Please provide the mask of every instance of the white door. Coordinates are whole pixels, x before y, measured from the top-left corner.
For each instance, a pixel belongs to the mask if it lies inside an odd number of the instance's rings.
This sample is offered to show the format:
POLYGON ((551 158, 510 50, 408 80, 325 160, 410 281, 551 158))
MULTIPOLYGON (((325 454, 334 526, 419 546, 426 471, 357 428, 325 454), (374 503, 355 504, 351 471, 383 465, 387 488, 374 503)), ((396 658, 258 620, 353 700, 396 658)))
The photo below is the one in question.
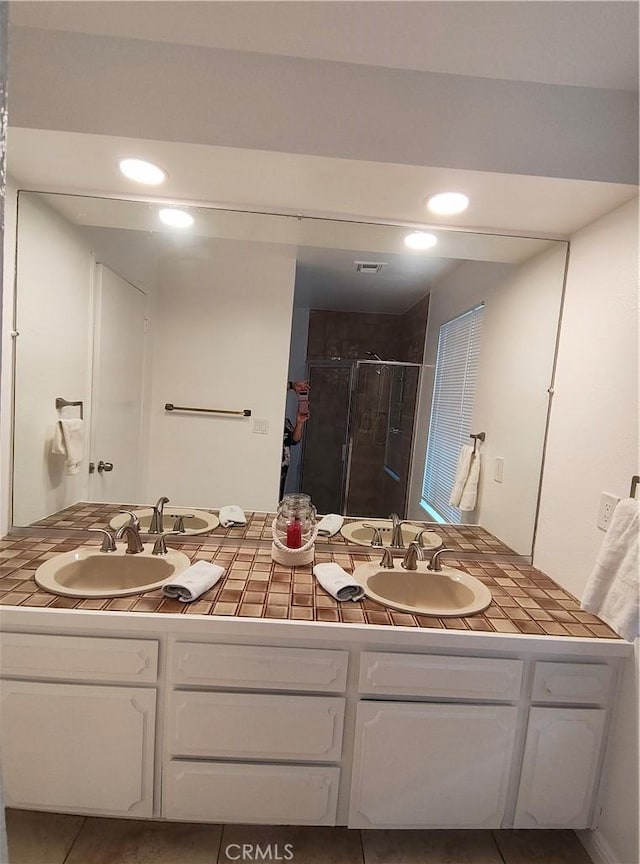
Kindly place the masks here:
POLYGON ((356 745, 348 827, 412 828, 500 828, 503 819, 514 740, 517 711, 515 707, 459 704, 428 704, 385 702, 360 702, 357 713, 356 745))
POLYGON ((96 310, 94 340, 94 362, 90 460, 95 466, 89 482, 89 499, 95 502, 139 503, 140 497, 141 425, 142 421, 145 333, 146 295, 99 263, 96 267, 96 310))
POLYGON ((530 710, 520 786, 514 822, 516 828, 588 828, 591 824, 591 814, 600 763, 606 711, 598 709, 556 708, 539 707, 530 710))
POLYGON ((151 816, 153 801, 153 760, 156 690, 151 688, 6 681, 2 682, 2 725, 0 731, 3 756, 3 787, 6 807, 104 815, 151 816))

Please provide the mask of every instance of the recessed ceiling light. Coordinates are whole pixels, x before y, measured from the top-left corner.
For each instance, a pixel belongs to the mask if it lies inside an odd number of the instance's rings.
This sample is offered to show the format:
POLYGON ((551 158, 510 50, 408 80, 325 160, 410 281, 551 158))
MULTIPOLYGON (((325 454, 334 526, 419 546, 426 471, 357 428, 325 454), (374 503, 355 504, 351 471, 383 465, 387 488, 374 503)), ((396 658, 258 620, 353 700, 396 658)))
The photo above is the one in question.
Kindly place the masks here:
POLYGON ((416 250, 425 250, 431 248, 437 244, 437 238, 435 235, 420 231, 415 231, 405 236, 404 241, 405 245, 410 248, 416 250))
POLYGON ((122 173, 128 178, 140 183, 147 185, 157 185, 163 182, 167 176, 166 172, 155 164, 143 160, 132 158, 128 158, 120 161, 119 166, 122 173))
POLYGON ((427 202, 427 206, 430 211, 439 215, 454 215, 462 212, 468 207, 469 201, 468 197, 462 193, 454 192, 447 192, 434 195, 428 198, 427 202))
POLYGON ((181 228, 186 228, 191 226, 194 222, 194 218, 188 213, 182 210, 170 208, 166 208, 159 211, 159 218, 166 224, 172 227, 181 228))

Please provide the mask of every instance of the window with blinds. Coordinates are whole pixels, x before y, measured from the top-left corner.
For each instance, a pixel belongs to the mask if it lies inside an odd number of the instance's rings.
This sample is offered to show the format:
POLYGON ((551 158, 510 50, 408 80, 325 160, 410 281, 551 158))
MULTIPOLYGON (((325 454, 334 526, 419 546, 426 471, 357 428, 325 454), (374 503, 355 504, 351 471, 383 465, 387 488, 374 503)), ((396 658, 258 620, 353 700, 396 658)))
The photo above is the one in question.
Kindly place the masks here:
POLYGON ((449 504, 449 498, 453 487, 461 445, 469 442, 474 402, 484 306, 480 305, 442 325, 440 329, 422 494, 421 506, 435 519, 442 522, 460 522, 460 511, 449 504))

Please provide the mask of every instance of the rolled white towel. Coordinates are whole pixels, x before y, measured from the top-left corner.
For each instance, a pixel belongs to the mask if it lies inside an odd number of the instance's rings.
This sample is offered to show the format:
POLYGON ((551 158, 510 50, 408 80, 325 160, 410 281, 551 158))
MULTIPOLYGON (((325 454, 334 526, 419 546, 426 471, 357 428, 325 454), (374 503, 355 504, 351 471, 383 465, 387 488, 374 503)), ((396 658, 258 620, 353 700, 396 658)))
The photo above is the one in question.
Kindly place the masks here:
POLYGON ((361 599, 365 593, 363 587, 355 580, 341 567, 335 563, 321 563, 314 566, 313 573, 316 578, 325 591, 339 601, 353 600, 355 601, 361 599))
POLYGON ((192 602, 212 587, 221 578, 225 571, 223 567, 204 561, 200 561, 180 573, 172 582, 165 584, 162 588, 162 593, 167 597, 185 602, 192 602))
POLYGON ((228 505, 221 508, 219 512, 219 520, 222 526, 226 528, 235 525, 246 525, 246 517, 244 511, 237 505, 228 505))
POLYGON ((337 514, 326 514, 320 521, 317 526, 318 535, 323 536, 332 536, 338 532, 339 532, 344 522, 344 516, 337 514))

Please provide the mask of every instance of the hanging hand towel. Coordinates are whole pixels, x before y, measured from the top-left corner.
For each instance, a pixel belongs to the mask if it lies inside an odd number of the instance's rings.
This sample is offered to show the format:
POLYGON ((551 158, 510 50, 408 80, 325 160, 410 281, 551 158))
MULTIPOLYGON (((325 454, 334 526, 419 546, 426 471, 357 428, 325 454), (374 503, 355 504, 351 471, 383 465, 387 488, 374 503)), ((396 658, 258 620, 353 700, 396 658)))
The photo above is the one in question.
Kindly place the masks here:
POLYGON ((221 508, 219 512, 219 520, 221 525, 226 528, 236 525, 246 525, 246 517, 244 511, 237 505, 228 505, 221 508))
POLYGON ((215 585, 225 572, 223 567, 204 561, 200 561, 180 573, 172 582, 166 584, 161 588, 164 596, 184 602, 192 602, 215 585))
POLYGON ((477 496, 480 468, 480 455, 479 450, 474 451, 473 447, 465 444, 461 447, 454 484, 450 495, 449 504, 464 511, 471 511, 475 509, 477 502, 477 496))
POLYGON ((85 425, 82 419, 74 418, 72 419, 61 419, 57 421, 51 448, 53 454, 65 456, 65 473, 71 475, 79 473, 80 467, 84 454, 85 425))
POLYGON ((597 615, 625 639, 632 641, 638 637, 640 630, 639 620, 640 616, 639 548, 640 544, 640 501, 630 498, 619 502, 614 510, 609 527, 597 557, 595 566, 586 587, 581 603, 583 609, 597 615))
POLYGON ((364 588, 355 580, 341 567, 335 563, 322 563, 314 566, 313 573, 316 578, 325 591, 339 601, 353 600, 355 601, 361 599, 364 595, 364 588))
POLYGON ((337 514, 326 514, 317 525, 317 533, 321 536, 332 536, 340 530, 344 522, 344 516, 337 514))

